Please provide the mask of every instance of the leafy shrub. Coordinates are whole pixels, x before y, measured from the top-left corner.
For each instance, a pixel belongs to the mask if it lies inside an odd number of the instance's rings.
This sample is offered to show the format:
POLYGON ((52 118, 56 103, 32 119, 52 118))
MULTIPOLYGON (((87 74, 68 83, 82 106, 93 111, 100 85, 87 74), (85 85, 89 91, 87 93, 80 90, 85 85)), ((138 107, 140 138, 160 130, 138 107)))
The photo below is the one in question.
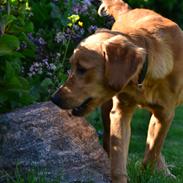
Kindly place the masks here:
MULTIPOLYGON (((26 55, 21 51, 22 43, 27 43, 28 45, 28 40, 26 34, 29 32, 33 31, 33 26, 32 22, 28 21, 27 14, 26 10, 28 7, 26 3, 22 3, 18 4, 18 2, 14 1, 5 1, 0 4, 0 34, 0 89, 0 113, 20 106, 25 105, 33 101, 32 97, 29 93, 30 87, 29 83, 27 79, 23 77, 22 70, 22 60, 26 58, 26 55)), ((32 45, 33 49, 35 47, 32 45)))

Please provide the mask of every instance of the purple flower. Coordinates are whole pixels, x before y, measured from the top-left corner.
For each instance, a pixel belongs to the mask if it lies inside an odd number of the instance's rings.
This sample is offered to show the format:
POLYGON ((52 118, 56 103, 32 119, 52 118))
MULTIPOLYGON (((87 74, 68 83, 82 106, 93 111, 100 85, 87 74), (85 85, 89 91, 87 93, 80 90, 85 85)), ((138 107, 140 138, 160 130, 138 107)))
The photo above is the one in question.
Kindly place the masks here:
POLYGON ((96 25, 92 25, 88 28, 88 32, 91 33, 95 32, 97 28, 97 26, 96 25))
POLYGON ((66 34, 63 32, 58 32, 55 37, 55 41, 58 43, 63 43, 63 45, 66 41, 66 34))
POLYGON ((73 26, 73 30, 76 31, 77 31, 81 28, 77 25, 75 23, 73 26))
POLYGON ((32 66, 31 64, 31 68, 30 66, 28 76, 31 77, 37 74, 42 74, 43 72, 43 64, 42 63, 34 62, 32 66))
POLYGON ((33 33, 28 33, 28 37, 30 41, 34 42, 34 38, 32 34, 33 33))
POLYGON ((57 0, 52 0, 53 3, 57 3, 59 1, 57 0))
POLYGON ((43 59, 42 61, 44 65, 48 65, 48 58, 43 59))
POLYGON ((75 5, 72 10, 73 10, 73 13, 78 14, 79 14, 80 8, 78 5, 75 5))
POLYGON ((45 40, 41 37, 39 38, 38 39, 38 43, 41 45, 45 45, 46 44, 45 40))
POLYGON ((72 11, 73 9, 73 13, 78 14, 87 13, 89 6, 89 4, 85 4, 83 3, 81 4, 77 4, 73 7, 72 11))
POLYGON ((27 47, 27 46, 26 42, 23 41, 20 45, 20 49, 26 49, 27 47))
POLYGON ((30 41, 31 41, 38 46, 42 46, 46 45, 46 41, 41 37, 37 38, 33 37, 32 33, 28 33, 28 37, 30 41))
POLYGON ((83 36, 85 32, 85 31, 82 27, 80 30, 80 35, 83 36))
POLYGON ((83 4, 87 4, 89 7, 91 4, 91 0, 83 0, 83 4))

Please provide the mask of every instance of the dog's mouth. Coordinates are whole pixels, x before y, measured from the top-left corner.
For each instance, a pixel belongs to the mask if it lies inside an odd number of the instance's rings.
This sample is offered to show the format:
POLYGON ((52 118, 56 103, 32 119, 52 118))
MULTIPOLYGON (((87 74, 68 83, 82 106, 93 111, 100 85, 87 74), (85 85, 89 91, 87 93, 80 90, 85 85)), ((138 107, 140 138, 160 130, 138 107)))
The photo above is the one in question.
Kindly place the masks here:
POLYGON ((74 108, 73 107, 72 113, 73 115, 78 116, 83 116, 86 112, 88 108, 89 103, 94 99, 92 97, 88 97, 88 98, 84 100, 84 102, 80 105, 74 108))

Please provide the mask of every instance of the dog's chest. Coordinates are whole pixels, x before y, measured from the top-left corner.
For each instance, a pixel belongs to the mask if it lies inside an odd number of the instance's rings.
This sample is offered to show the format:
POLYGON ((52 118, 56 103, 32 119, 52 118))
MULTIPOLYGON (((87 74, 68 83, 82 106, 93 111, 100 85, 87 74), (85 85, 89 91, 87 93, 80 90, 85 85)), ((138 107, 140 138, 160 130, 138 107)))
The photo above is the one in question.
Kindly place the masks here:
POLYGON ((124 92, 128 94, 131 97, 129 98, 133 98, 133 99, 138 106, 143 108, 146 107, 144 108, 149 108, 149 106, 151 106, 157 103, 156 98, 159 94, 158 93, 158 86, 154 85, 141 85, 143 86, 133 85, 134 84, 130 85, 126 88, 124 92))

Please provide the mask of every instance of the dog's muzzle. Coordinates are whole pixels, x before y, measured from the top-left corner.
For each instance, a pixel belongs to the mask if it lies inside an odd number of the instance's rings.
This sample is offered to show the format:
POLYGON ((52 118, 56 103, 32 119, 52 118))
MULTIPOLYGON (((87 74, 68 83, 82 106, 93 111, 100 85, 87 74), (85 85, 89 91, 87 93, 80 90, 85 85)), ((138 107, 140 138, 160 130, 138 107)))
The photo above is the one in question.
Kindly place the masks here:
POLYGON ((60 97, 57 93, 55 94, 51 97, 51 101, 56 105, 61 108, 63 108, 62 101, 61 103, 60 97))

